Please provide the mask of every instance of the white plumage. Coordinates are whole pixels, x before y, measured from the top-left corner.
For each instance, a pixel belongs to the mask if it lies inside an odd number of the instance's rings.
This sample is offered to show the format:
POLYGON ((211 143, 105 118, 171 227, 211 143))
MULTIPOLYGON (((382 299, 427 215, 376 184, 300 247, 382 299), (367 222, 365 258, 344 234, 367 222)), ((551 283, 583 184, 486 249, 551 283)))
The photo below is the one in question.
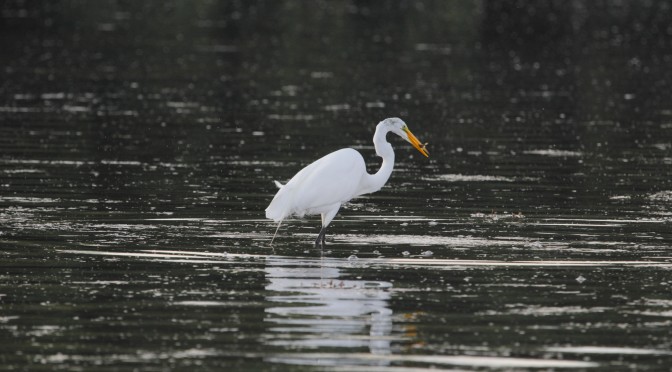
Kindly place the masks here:
POLYGON ((379 171, 374 174, 368 174, 363 157, 356 150, 349 148, 339 150, 331 153, 315 161, 302 169, 289 181, 284 186, 275 180, 275 183, 280 189, 266 209, 266 217, 280 223, 285 219, 292 216, 302 217, 306 215, 320 214, 322 218, 322 228, 314 245, 324 244, 324 239, 327 227, 335 216, 342 204, 358 196, 378 191, 386 183, 390 176, 394 165, 394 152, 391 145, 386 140, 386 133, 392 132, 398 135, 410 143, 424 155, 428 156, 426 149, 410 131, 404 122, 398 118, 389 118, 382 121, 377 125, 373 140, 377 155, 383 158, 383 163, 379 171))

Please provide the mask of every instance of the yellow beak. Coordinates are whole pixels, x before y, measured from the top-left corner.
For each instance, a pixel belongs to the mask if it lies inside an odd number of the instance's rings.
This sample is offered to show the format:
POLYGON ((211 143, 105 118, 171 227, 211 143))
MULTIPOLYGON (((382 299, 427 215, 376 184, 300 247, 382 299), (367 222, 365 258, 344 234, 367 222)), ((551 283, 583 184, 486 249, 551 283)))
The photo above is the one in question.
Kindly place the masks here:
POLYGON ((404 132, 406 133, 408 137, 408 141, 412 144, 412 146, 422 153, 426 158, 430 155, 426 149, 426 144, 422 144, 413 134, 406 126, 405 128, 403 128, 404 132))

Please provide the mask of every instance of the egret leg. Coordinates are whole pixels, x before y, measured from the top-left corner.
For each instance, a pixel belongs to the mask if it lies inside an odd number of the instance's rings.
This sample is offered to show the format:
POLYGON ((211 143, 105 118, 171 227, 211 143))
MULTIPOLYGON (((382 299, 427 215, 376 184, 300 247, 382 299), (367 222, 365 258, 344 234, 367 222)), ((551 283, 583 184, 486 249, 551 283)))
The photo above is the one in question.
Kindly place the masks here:
POLYGON ((324 247, 325 243, 326 230, 327 226, 323 226, 320 231, 315 242, 315 247, 317 248, 321 246, 322 247, 324 247))
POLYGON ((340 207, 340 203, 338 203, 333 205, 331 209, 327 212, 321 214, 322 227, 315 243, 316 248, 321 244, 322 248, 325 246, 326 238, 326 229, 337 213, 340 207))
POLYGON ((282 219, 278 224, 278 225, 272 238, 270 245, 272 245, 275 238, 279 230, 280 226, 282 222, 282 219))

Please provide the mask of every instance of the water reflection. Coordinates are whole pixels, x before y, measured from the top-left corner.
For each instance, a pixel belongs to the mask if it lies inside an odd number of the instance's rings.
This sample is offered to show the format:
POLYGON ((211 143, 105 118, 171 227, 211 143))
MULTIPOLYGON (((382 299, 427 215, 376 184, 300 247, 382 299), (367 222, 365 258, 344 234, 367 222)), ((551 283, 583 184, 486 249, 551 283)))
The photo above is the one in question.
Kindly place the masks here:
POLYGON ((317 259, 298 259, 276 256, 266 258, 266 277, 269 282, 265 288, 268 292, 265 300, 274 305, 267 308, 265 322, 272 324, 266 342, 272 345, 281 345, 292 349, 343 348, 367 348, 371 354, 391 354, 390 342, 397 338, 393 336, 392 312, 389 302, 392 283, 384 281, 374 281, 344 278, 340 265, 348 261, 321 258, 317 259))

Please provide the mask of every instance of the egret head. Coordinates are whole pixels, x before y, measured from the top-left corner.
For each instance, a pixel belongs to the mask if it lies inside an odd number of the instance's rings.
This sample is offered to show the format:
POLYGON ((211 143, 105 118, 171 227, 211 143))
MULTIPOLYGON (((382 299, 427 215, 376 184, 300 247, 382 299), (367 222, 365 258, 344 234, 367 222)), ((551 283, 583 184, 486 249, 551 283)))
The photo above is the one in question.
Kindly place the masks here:
POLYGON ((382 124, 383 124, 389 128, 389 131, 393 132, 408 142, 425 156, 428 157, 429 155, 426 149, 426 144, 422 144, 408 128, 408 127, 402 119, 394 117, 396 118, 390 118, 383 120, 382 124))

